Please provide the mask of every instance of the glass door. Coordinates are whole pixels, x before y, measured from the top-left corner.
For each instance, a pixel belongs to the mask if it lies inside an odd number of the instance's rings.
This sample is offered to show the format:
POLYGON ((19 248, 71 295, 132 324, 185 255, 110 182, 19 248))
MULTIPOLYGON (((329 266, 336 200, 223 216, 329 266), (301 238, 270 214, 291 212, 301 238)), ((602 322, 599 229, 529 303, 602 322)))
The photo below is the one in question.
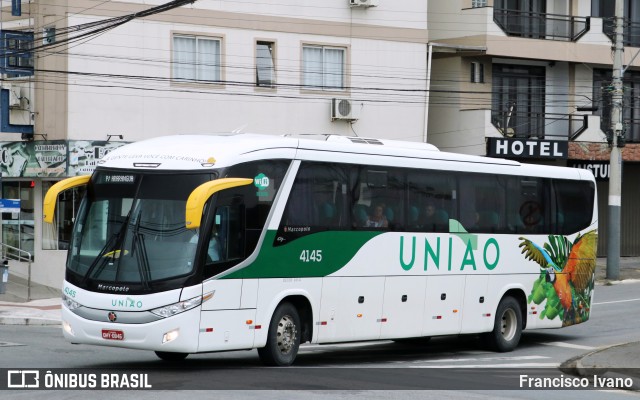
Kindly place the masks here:
MULTIPOLYGON (((30 253, 33 260, 34 248, 34 193, 35 181, 16 181, 12 182, 2 181, 2 197, 5 199, 15 199, 20 200, 20 212, 12 213, 2 213, 2 240, 4 244, 30 253)), ((8 250, 7 253, 15 257, 24 257, 25 255, 13 250, 8 250)))

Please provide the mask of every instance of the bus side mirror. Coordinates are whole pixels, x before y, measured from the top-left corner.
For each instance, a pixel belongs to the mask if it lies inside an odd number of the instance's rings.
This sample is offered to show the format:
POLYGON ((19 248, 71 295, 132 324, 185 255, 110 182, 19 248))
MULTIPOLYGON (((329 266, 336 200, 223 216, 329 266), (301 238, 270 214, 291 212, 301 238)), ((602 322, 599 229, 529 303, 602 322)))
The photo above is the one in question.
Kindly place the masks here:
POLYGON ((217 192, 234 187, 243 186, 253 183, 253 179, 243 178, 223 178, 203 183, 197 187, 189 196, 186 204, 185 225, 187 229, 195 229, 200 227, 204 207, 209 198, 217 192))
POLYGON ((53 185, 46 193, 43 204, 43 221, 49 223, 53 223, 53 219, 55 212, 55 207, 58 195, 62 192, 79 186, 83 186, 87 184, 92 176, 88 175, 84 175, 82 176, 78 176, 65 179, 53 185))

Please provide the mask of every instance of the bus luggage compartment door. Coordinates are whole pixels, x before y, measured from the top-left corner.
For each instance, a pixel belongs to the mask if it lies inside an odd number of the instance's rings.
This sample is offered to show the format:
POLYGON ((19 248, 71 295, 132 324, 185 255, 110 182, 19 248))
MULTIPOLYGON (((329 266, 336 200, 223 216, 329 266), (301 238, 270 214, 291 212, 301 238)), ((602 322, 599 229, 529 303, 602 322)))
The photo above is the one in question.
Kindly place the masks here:
POLYGON ((425 305, 423 331, 423 336, 429 336, 453 334, 458 334, 461 328, 462 314, 462 304, 465 281, 465 276, 461 275, 457 276, 427 276, 427 286, 425 298, 425 305))
POLYGON ((380 338, 383 296, 385 277, 328 277, 323 279, 322 300, 320 314, 319 342, 323 343, 344 341, 367 340, 374 340, 380 338))

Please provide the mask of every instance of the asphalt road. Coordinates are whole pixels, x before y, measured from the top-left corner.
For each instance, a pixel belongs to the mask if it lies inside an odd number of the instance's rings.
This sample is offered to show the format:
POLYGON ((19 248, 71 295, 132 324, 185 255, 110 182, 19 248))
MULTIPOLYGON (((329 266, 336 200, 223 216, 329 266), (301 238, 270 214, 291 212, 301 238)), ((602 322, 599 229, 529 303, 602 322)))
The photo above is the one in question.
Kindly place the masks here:
MULTIPOLYGON (((517 384, 521 375, 563 377, 557 368, 563 361, 600 347, 637 340, 640 327, 640 282, 597 287, 591 320, 581 325, 555 330, 524 332, 520 347, 511 353, 495 353, 484 350, 475 336, 433 338, 427 345, 401 344, 388 341, 321 346, 304 344, 294 368, 263 368, 255 351, 249 351, 191 355, 182 365, 170 366, 160 360, 151 352, 68 344, 63 339, 59 327, 0 326, 0 368, 15 369, 49 369, 77 373, 121 371, 147 373, 154 389, 172 392, 142 391, 119 393, 119 398, 131 395, 139 399, 164 397, 169 392, 172 398, 192 398, 197 392, 194 388, 214 390, 224 398, 272 397, 283 398, 423 398, 433 396, 440 398, 537 398, 549 391, 519 390, 517 384), (443 392, 418 390, 423 388, 447 389, 443 392)), ((567 390, 553 392, 553 398, 574 398, 589 399, 637 397, 636 393, 621 391, 567 390)), ((83 391, 48 391, 48 398, 83 398, 83 391)), ((13 391, 0 394, 3 398, 30 399, 34 393, 26 391, 13 391)), ((92 398, 114 398, 115 391, 93 391, 92 398)))

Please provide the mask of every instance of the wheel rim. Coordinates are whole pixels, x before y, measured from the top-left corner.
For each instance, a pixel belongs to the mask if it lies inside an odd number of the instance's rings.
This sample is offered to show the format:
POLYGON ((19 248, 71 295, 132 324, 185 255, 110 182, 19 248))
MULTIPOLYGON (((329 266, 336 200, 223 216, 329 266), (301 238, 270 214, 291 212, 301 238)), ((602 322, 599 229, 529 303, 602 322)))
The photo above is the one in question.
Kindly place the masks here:
POLYGON ((281 318, 278 324, 277 333, 277 343, 279 351, 284 354, 289 353, 295 345, 297 334, 297 329, 293 321, 291 316, 286 315, 281 318))
POLYGON ((514 337, 516 333, 517 323, 516 313, 513 309, 509 308, 502 314, 501 323, 501 333, 503 337, 506 341, 511 341, 514 337))

